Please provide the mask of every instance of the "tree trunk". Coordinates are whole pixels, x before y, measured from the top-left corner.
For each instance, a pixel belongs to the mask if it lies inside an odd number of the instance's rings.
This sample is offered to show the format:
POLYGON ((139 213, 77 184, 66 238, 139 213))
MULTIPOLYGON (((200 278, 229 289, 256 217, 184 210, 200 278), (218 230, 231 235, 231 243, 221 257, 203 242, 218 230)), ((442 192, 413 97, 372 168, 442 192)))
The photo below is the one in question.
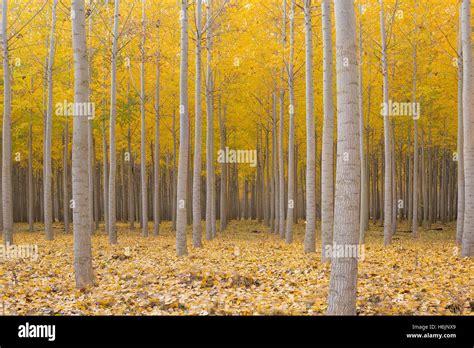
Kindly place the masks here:
POLYGON ((392 232, 392 205, 393 203, 392 198, 393 194, 392 189, 392 158, 391 153, 392 149, 391 144, 391 137, 388 107, 389 101, 389 95, 387 55, 387 50, 385 26, 385 20, 383 0, 380 0, 380 4, 381 8, 380 13, 381 37, 382 57, 383 85, 383 101, 386 111, 383 116, 384 120, 384 164, 385 162, 384 171, 384 241, 385 247, 391 243, 392 232))
POLYGON ((33 205, 34 201, 33 200, 34 194, 33 189, 33 157, 32 140, 33 142, 32 135, 32 115, 30 114, 29 126, 28 131, 28 201, 28 218, 29 232, 34 232, 34 226, 33 205))
POLYGON ((290 15, 289 13, 290 23, 290 54, 288 66, 288 78, 289 100, 289 127, 288 150, 288 201, 287 214, 286 237, 286 243, 292 243, 293 239, 293 226, 294 220, 296 199, 295 190, 295 183, 296 179, 295 172, 295 107, 294 84, 294 43, 295 39, 294 22, 295 0, 291 0, 290 15))
POLYGON ((52 219, 52 171, 51 154, 52 130, 53 96, 53 80, 52 73, 55 55, 55 41, 56 19, 57 0, 54 0, 52 7, 52 16, 48 63, 46 72, 47 80, 47 88, 48 94, 47 109, 45 131, 45 143, 44 166, 44 177, 43 181, 44 187, 44 212, 45 234, 46 240, 53 240, 52 219))
POLYGON ((457 59, 458 69, 458 115, 457 148, 457 161, 458 165, 457 176, 457 187, 458 191, 457 198, 457 225, 456 242, 460 245, 462 241, 464 222, 465 186, 464 169, 463 142, 464 138, 463 119, 463 63, 462 40, 461 38, 462 34, 461 30, 462 20, 462 4, 460 10, 458 36, 459 34, 458 47, 458 55, 457 59))
MULTIPOLYGON (((87 134, 88 118, 74 114, 73 151, 72 162, 73 206, 74 246, 74 265, 76 284, 76 288, 83 288, 93 283, 92 254, 91 240, 89 228, 88 189, 88 170, 84 163, 87 163, 88 153, 87 134)), ((84 0, 73 0, 72 5, 72 21, 73 41, 74 63, 74 101, 75 105, 88 102, 87 97, 88 83, 88 68, 87 49, 85 27, 85 17, 84 0)))
POLYGON ((472 58, 471 15, 471 0, 463 0, 462 17, 463 15, 462 26, 462 40, 463 62, 463 103, 464 151, 465 191, 465 205, 464 224, 462 240, 462 257, 470 257, 474 256, 474 140, 472 136, 474 129, 473 99, 472 58))
POLYGON ((322 23, 323 47, 323 85, 324 113, 322 141, 321 185, 321 221, 322 243, 322 252, 321 261, 324 262, 331 260, 326 255, 325 251, 327 247, 332 245, 333 239, 334 213, 334 106, 332 74, 333 70, 332 36, 331 15, 331 0, 323 0, 322 5, 322 23))
POLYGON ((114 13, 114 23, 112 35, 111 73, 111 85, 110 89, 111 91, 110 114, 110 161, 109 180, 108 185, 109 189, 108 202, 108 208, 109 230, 108 232, 110 244, 117 244, 116 215, 116 174, 117 170, 116 153, 116 111, 117 105, 116 101, 117 67, 118 34, 119 20, 119 6, 120 0, 115 0, 114 13))
POLYGON ((213 106, 213 84, 212 61, 212 37, 213 33, 212 28, 212 0, 208 0, 207 5, 207 21, 206 25, 207 35, 207 65, 206 98, 207 116, 206 163, 206 226, 206 239, 209 240, 213 239, 215 235, 214 230, 213 211, 215 204, 213 192, 214 190, 214 159, 213 136, 214 113, 213 106))
POLYGON ((202 247, 201 205, 201 181, 202 159, 202 101, 201 97, 202 77, 201 65, 202 57, 202 50, 201 46, 202 36, 202 0, 196 0, 196 58, 195 67, 196 71, 195 84, 195 136, 194 159, 193 186, 193 206, 192 210, 193 214, 193 243, 194 247, 202 247))
POLYGON ((141 179, 141 200, 142 236, 148 236, 148 210, 147 189, 146 166, 146 125, 145 118, 146 114, 145 107, 146 100, 145 91, 145 54, 146 32, 146 20, 145 13, 146 1, 143 0, 142 5, 142 30, 141 53, 140 76, 140 81, 141 87, 140 92, 141 120, 141 161, 140 165, 141 179))
MULTIPOLYGON (((358 103, 358 80, 357 59, 356 26, 355 14, 353 1, 335 1, 337 64, 337 86, 338 134, 345 135, 338 137, 337 150, 336 184, 335 199, 334 245, 344 247, 345 251, 358 245, 359 235, 360 176, 359 129, 359 117, 358 110, 352 107, 358 103)), ((331 272, 329 290, 328 308, 327 313, 331 315, 356 315, 357 266, 357 255, 345 255, 341 257, 331 254, 331 272)))
MULTIPOLYGON (((360 141, 359 141, 361 168, 361 191, 360 214, 360 226, 359 235, 360 243, 363 244, 365 237, 365 232, 368 227, 369 214, 368 209, 368 183, 366 159, 364 144, 364 134, 365 132, 363 110, 363 72, 362 68, 363 60, 362 31, 363 29, 361 17, 359 20, 359 49, 358 51, 359 55, 358 59, 359 63, 358 80, 358 94, 359 100, 358 104, 359 108, 359 131, 360 141)), ((360 17, 362 12, 362 4, 359 2, 359 11, 360 17)))
POLYGON ((177 256, 187 255, 186 234, 186 225, 187 219, 186 212, 187 174, 188 168, 189 125, 188 104, 188 0, 181 0, 181 34, 180 77, 180 133, 179 156, 177 190, 176 246, 177 256))
POLYGON ((315 150, 315 128, 314 123, 313 68, 312 23, 312 17, 311 10, 312 0, 304 0, 305 45, 306 77, 306 135, 307 139, 306 160, 306 226, 304 244, 304 249, 305 253, 315 252, 315 173, 316 168, 315 159, 316 155, 315 150))
POLYGON ((160 178, 160 69, 161 53, 159 43, 160 38, 159 29, 159 23, 158 25, 158 31, 157 40, 158 44, 157 53, 156 71, 155 104, 155 138, 154 161, 154 176, 153 205, 154 227, 154 235, 158 237, 160 230, 160 186, 159 182, 160 178))
MULTIPOLYGON (((419 149, 418 142, 419 138, 418 133, 418 115, 413 115, 414 123, 414 150, 413 173, 413 209, 412 218, 413 216, 412 225, 412 234, 415 239, 417 236, 419 223, 418 220, 418 213, 419 189, 418 184, 420 172, 419 169, 419 149)), ((413 105, 416 105, 417 97, 417 45, 416 41, 417 39, 416 37, 413 46, 413 105)), ((418 28, 416 21, 416 16, 415 19, 415 28, 418 28)), ((417 33, 417 29, 415 29, 415 36, 417 33)))

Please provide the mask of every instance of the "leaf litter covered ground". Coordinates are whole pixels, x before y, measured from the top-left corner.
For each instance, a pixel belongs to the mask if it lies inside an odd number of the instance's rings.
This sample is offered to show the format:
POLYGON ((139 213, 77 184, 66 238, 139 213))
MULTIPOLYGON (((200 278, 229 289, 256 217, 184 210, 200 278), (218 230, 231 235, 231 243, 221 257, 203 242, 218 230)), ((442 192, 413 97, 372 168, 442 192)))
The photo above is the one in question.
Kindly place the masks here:
MULTIPOLYGON (((329 265, 320 263, 320 254, 307 255, 303 253, 302 241, 304 225, 295 226, 295 243, 290 245, 268 232, 267 228, 250 221, 239 221, 229 225, 228 230, 210 242, 204 241, 204 249, 195 249, 189 246, 189 257, 175 257, 175 240, 169 224, 163 224, 160 237, 142 238, 139 230, 130 231, 127 225, 119 225, 119 246, 109 246, 107 236, 102 232, 93 236, 93 262, 97 286, 84 290, 74 288, 72 235, 61 234, 61 226, 56 226, 56 239, 51 242, 45 241, 41 232, 27 233, 27 226, 20 225, 15 236, 15 244, 37 244, 40 253, 38 261, 27 259, 0 261, 0 315, 320 315, 325 313, 330 271, 329 265)), ((459 251, 453 241, 455 233, 451 227, 441 231, 422 232, 419 239, 413 240, 408 232, 398 232, 394 237, 393 245, 383 248, 381 227, 372 226, 365 243, 365 260, 359 263, 358 299, 357 303, 359 315, 393 314, 408 315, 448 315, 453 314, 472 315, 474 310, 473 281, 473 260, 459 257, 459 251)))

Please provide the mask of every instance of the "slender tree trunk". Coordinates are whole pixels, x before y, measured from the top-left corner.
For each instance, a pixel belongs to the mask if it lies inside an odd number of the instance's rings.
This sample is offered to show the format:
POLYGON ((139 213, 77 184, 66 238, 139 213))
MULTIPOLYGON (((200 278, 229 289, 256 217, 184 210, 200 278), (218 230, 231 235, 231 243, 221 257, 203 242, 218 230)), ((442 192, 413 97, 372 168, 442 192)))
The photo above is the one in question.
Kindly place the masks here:
MULTIPOLYGON (((368 227, 369 216, 368 197, 368 181, 366 159, 364 144, 364 136, 365 132, 363 106, 363 71, 362 67, 363 61, 363 46, 362 31, 363 29, 361 17, 359 20, 359 47, 358 51, 359 55, 358 59, 359 61, 359 70, 358 74, 359 78, 359 88, 358 92, 359 100, 359 127, 360 145, 359 143, 360 150, 361 172, 361 191, 360 214, 360 228, 359 235, 360 243, 363 244, 365 237, 365 232, 368 227)), ((362 12, 362 4, 359 2, 359 11, 360 17, 362 12)))
POLYGON ((391 153, 392 149, 391 144, 391 136, 388 107, 389 101, 388 69, 387 58, 387 50, 385 26, 385 20, 383 0, 380 0, 380 4, 381 8, 380 13, 381 35, 382 59, 383 83, 383 99, 385 112, 383 116, 384 120, 384 174, 384 243, 387 247, 391 242, 392 234, 392 213, 393 215, 392 206, 393 203, 392 198, 393 194, 392 189, 392 158, 391 153))
POLYGON ((45 131, 45 143, 44 166, 44 208, 45 236, 46 240, 53 240, 52 219, 52 171, 51 156, 52 130, 53 96, 53 79, 52 75, 55 56, 55 42, 56 20, 56 12, 58 0, 53 0, 52 10, 51 33, 50 39, 48 63, 46 72, 47 80, 47 88, 48 94, 47 109, 45 131))
POLYGON ((194 247, 202 247, 201 205, 201 182, 202 160, 202 105, 201 91, 202 83, 202 73, 201 69, 202 59, 202 49, 201 45, 202 37, 202 0, 196 0, 196 58, 195 67, 196 71, 195 84, 195 136, 194 159, 193 186, 193 206, 192 210, 193 214, 193 243, 194 247))
POLYGON ((2 144, 2 204, 4 241, 5 245, 13 244, 13 207, 12 184, 12 151, 11 128, 11 75, 9 59, 8 37, 7 32, 8 25, 7 21, 8 17, 8 0, 2 0, 2 31, 3 65, 4 80, 3 121, 2 144))
POLYGON ((306 134, 307 140, 306 163, 306 225, 304 245, 305 253, 310 253, 315 251, 315 215, 316 211, 315 204, 315 172, 316 168, 315 159, 316 155, 315 150, 315 129, 314 122, 313 69, 312 22, 312 14, 311 12, 312 0, 304 0, 305 43, 306 77, 306 134))
MULTIPOLYGON (((227 164, 224 160, 221 164, 220 194, 220 226, 221 224, 220 232, 226 229, 228 216, 227 215, 227 206, 228 202, 227 187, 227 164)), ((220 105, 219 107, 220 113, 219 111, 220 139, 221 150, 225 150, 226 146, 226 106, 223 110, 220 105)), ((221 104, 220 99, 219 100, 219 105, 221 104)))
POLYGON ((119 12, 120 0, 115 0, 114 13, 114 23, 112 35, 111 73, 111 84, 110 121, 110 161, 109 180, 108 185, 109 189, 108 202, 108 208, 109 230, 108 232, 110 244, 117 244, 116 215, 116 174, 117 170, 116 155, 116 107, 117 109, 116 101, 117 97, 116 93, 117 75, 117 61, 119 16, 120 16, 119 12))
POLYGON ((213 33, 212 28, 212 7, 213 3, 212 0, 208 0, 207 5, 207 22, 206 26, 207 34, 207 70, 206 93, 207 121, 207 135, 206 144, 207 148, 206 155, 206 170, 207 174, 206 181, 206 239, 210 240, 214 238, 214 229, 213 231, 214 222, 212 218, 213 212, 213 207, 215 204, 213 197, 214 183, 214 159, 213 136, 214 111, 213 100, 213 84, 212 61, 212 37, 213 33))
POLYGON ((142 5, 142 32, 141 53, 140 76, 141 91, 140 95, 141 115, 141 161, 140 165, 141 179, 141 200, 142 204, 141 208, 142 216, 141 214, 142 222, 142 236, 148 236, 148 208, 146 166, 146 125, 145 118, 146 114, 145 107, 146 100, 145 91, 145 54, 146 32, 146 19, 145 15, 146 1, 143 0, 142 5))
POLYGON ((29 232, 34 232, 34 225, 33 206, 34 200, 33 202, 34 197, 33 186, 33 153, 32 144, 33 140, 32 135, 33 131, 32 130, 32 115, 30 114, 29 126, 28 131, 28 201, 28 218, 29 232))
MULTIPOLYGON (((358 102, 358 78, 357 61, 356 22, 353 0, 335 1, 336 38, 337 56, 337 86, 338 134, 345 135, 338 137, 337 152, 335 207, 334 236, 334 245, 340 246, 347 250, 359 244, 359 225, 360 183, 359 120, 358 110, 353 108, 358 102)), ((344 255, 340 257, 333 254, 331 260, 331 273, 327 314, 332 315, 356 315, 357 268, 357 255, 344 255)))
POLYGON ((330 256, 326 254, 326 249, 332 245, 333 237, 334 215, 334 106, 332 74, 333 70, 332 36, 331 13, 331 0, 322 0, 322 23, 323 47, 323 84, 324 114, 322 139, 321 190, 321 221, 322 243, 322 252, 321 261, 325 262, 330 260, 330 256))
POLYGON ((186 224, 187 220, 186 211, 186 202, 187 182, 188 162, 189 130, 188 97, 188 0, 181 0, 181 53, 180 57, 181 61, 180 66, 180 133, 179 156, 177 190, 177 199, 176 244, 177 256, 187 255, 186 234, 186 224))
MULTIPOLYGON (((156 75, 156 84, 155 91, 156 89, 155 104, 155 138, 154 161, 154 179, 153 202, 154 230, 154 235, 158 237, 160 230, 160 183, 159 185, 160 177, 160 71, 161 53, 159 44, 160 36, 159 31, 157 37, 158 46, 157 50, 156 75)), ((159 24, 158 25, 158 30, 159 30, 159 24)))
MULTIPOLYGON (((93 119, 96 115, 90 115, 88 119, 88 171, 89 187, 88 191, 89 197, 88 203, 89 215, 89 221, 90 231, 91 235, 95 233, 94 212, 94 200, 93 202, 94 194, 94 159, 95 155, 94 150, 94 142, 93 119)), ((89 63, 88 66, 89 71, 88 72, 89 80, 93 79, 92 78, 92 56, 88 56, 89 63)), ((89 15, 89 27, 88 25, 90 39, 92 32, 92 17, 93 16, 89 15)), ((91 84, 89 84, 87 93, 88 93, 87 99, 90 100, 91 90, 92 89, 91 84)), ((93 8, 93 0, 89 0, 89 8, 93 8)), ((90 54, 93 48, 88 48, 88 54, 90 54)))
POLYGON ((295 194, 295 183, 296 179, 295 172, 295 107, 294 84, 294 44, 295 40, 294 23, 295 0, 291 0, 290 15, 289 13, 290 23, 290 50, 288 68, 288 78, 289 100, 289 127, 288 150, 288 201, 287 214, 286 237, 286 243, 292 243, 293 239, 293 227, 295 211, 295 206, 297 197, 295 194))
MULTIPOLYGON (((88 191, 88 178, 87 167, 83 164, 87 163, 88 153, 87 136, 88 118, 74 114, 74 121, 72 167, 73 206, 74 244, 74 265, 76 284, 76 288, 83 288, 93 283, 94 279, 92 265, 92 255, 91 238, 89 228, 88 191)), ((88 102, 87 96, 88 84, 88 67, 87 50, 85 26, 85 17, 84 0, 73 0, 72 5, 72 27, 74 62, 74 103, 76 104, 88 102)))
POLYGON ((68 172, 69 160, 68 162, 69 156, 69 125, 66 117, 64 128, 64 138, 63 161, 63 217, 64 223, 65 233, 69 233, 69 211, 70 207, 69 196, 69 176, 68 172))

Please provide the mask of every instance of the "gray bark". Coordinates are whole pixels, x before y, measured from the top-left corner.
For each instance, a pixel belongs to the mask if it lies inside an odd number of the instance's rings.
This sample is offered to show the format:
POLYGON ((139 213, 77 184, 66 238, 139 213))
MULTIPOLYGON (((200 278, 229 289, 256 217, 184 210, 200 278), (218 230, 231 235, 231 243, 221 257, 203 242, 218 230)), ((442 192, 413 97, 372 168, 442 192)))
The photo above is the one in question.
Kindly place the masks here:
POLYGON ((465 203, 464 224, 462 240, 462 251, 461 253, 463 257, 470 257, 474 256, 474 140, 472 136, 474 129, 473 87, 472 68, 471 6, 471 0, 463 0, 462 7, 462 40, 463 62, 463 107, 464 147, 463 147, 465 182, 465 203))
MULTIPOLYGON (((337 155, 336 178, 334 236, 334 244, 338 246, 349 247, 357 246, 359 241, 359 222, 360 184, 359 121, 358 109, 353 107, 358 104, 358 83, 356 29, 356 22, 353 0, 335 1, 337 87, 337 106, 338 114, 337 121, 338 127, 337 155)), ((358 262, 356 255, 344 255, 340 257, 333 254, 331 258, 331 272, 329 290, 328 308, 327 313, 331 315, 356 315, 357 266, 358 262)))
POLYGON ((322 252, 321 261, 325 262, 331 259, 325 255, 325 250, 328 245, 332 245, 334 220, 334 106, 332 74, 333 68, 332 37, 331 14, 331 0, 322 0, 322 21, 323 47, 323 82, 324 86, 323 90, 324 112, 322 142, 321 187, 321 220, 322 242, 322 252))
POLYGON ((195 136, 194 159, 193 186, 193 206, 192 210, 193 214, 193 245, 196 247, 202 247, 201 205, 201 181, 202 159, 202 104, 201 92, 202 84, 202 46, 202 0, 196 0, 196 58, 195 67, 196 71, 195 86, 195 136))
POLYGON ((313 78, 313 64, 312 27, 311 0, 304 0, 304 13, 305 35, 306 87, 306 135, 307 139, 306 160, 306 224, 304 244, 304 249, 305 253, 310 253, 315 251, 315 215, 316 211, 315 202, 315 179, 316 163, 315 142, 314 109, 314 98, 313 93, 314 89, 313 78))
POLYGON ((140 169, 141 175, 141 206, 142 228, 142 236, 148 236, 148 202, 146 168, 146 124, 145 119, 146 115, 145 106, 146 101, 145 90, 145 54, 146 32, 146 20, 145 13, 146 1, 143 0, 142 5, 142 30, 141 53, 140 76, 140 98, 141 120, 141 147, 140 151, 141 157, 140 169))
POLYGON ((179 155, 177 187, 177 203, 176 234, 176 248, 178 256, 187 255, 186 234, 187 215, 186 206, 187 178, 188 166, 189 129, 188 98, 188 0, 181 0, 181 39, 180 70, 180 132, 179 155))
POLYGON ((287 217, 286 234, 285 238, 287 243, 291 243, 293 240, 293 230, 294 214, 296 202, 295 187, 295 109, 294 82, 294 43, 295 39, 294 22, 295 0, 291 0, 290 15, 290 50, 288 66, 288 78, 289 100, 289 126, 288 149, 288 198, 287 217))
POLYGON ((45 234, 46 240, 53 240, 52 219, 52 173, 51 156, 52 130, 53 96, 53 79, 52 75, 55 56, 55 42, 56 20, 56 12, 58 0, 53 0, 50 40, 48 62, 46 71, 47 79, 47 88, 48 94, 47 109, 45 131, 45 143, 44 166, 44 177, 43 181, 44 187, 44 212, 45 234))
POLYGON ((114 13, 114 22, 112 36, 111 72, 111 82, 110 121, 110 135, 109 133, 110 141, 110 161, 109 180, 108 185, 109 189, 108 202, 108 208, 109 230, 108 232, 110 244, 117 244, 116 215, 116 174, 117 170, 116 153, 116 111, 117 105, 116 101, 117 97, 116 93, 117 69, 118 30, 119 24, 119 8, 120 0, 115 0, 114 13))
MULTIPOLYGON (((92 255, 91 238, 89 228, 88 191, 88 168, 83 163, 87 163, 88 155, 87 133, 88 121, 87 117, 74 115, 74 121, 72 167, 73 202, 74 252, 74 265, 76 284, 76 288, 83 288, 93 283, 92 255)), ((84 0, 73 0, 72 5, 72 29, 74 60, 74 100, 75 104, 88 102, 87 93, 89 80, 88 71, 88 63, 85 24, 85 17, 84 0)))

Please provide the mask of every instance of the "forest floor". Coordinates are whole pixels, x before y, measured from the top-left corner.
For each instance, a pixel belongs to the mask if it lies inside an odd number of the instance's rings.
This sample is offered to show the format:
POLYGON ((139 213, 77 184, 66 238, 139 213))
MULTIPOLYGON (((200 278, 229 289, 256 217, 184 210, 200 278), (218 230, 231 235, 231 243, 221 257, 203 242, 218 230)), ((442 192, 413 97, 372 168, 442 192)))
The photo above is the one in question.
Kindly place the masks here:
MULTIPOLYGON (((139 228, 131 232, 126 224, 119 225, 119 244, 111 247, 103 230, 93 236, 93 263, 97 285, 87 290, 76 290, 74 284, 72 235, 62 234, 62 225, 55 225, 55 240, 47 243, 40 232, 28 233, 26 225, 16 225, 15 244, 38 244, 39 257, 36 261, 29 259, 9 259, 0 261, 0 315, 320 315, 325 313, 330 271, 329 265, 320 263, 320 253, 305 256, 302 244, 304 224, 295 226, 295 243, 288 245, 269 232, 267 228, 250 221, 231 222, 226 231, 210 242, 205 241, 202 250, 190 247, 191 234, 188 235, 189 257, 175 257, 175 239, 169 223, 163 223, 159 237, 141 237, 139 228)), ((474 315, 473 279, 474 263, 472 259, 460 258, 458 249, 454 242, 454 226, 445 227, 442 231, 420 231, 420 237, 415 241, 408 232, 398 231, 391 246, 384 248, 381 226, 371 226, 366 239, 364 260, 359 263, 357 308, 360 315, 394 314, 405 315, 474 315)))

